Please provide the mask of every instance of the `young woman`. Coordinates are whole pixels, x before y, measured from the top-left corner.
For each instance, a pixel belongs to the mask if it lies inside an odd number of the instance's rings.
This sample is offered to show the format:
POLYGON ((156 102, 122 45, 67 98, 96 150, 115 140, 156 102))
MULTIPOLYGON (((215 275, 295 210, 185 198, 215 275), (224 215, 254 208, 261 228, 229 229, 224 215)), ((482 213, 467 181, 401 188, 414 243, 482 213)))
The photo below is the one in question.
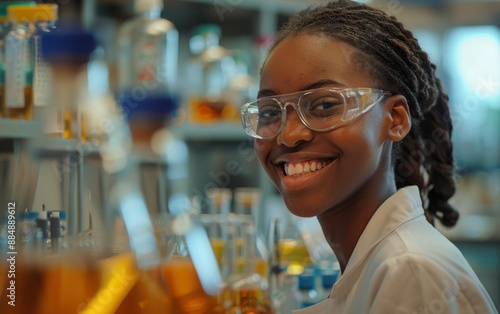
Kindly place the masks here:
POLYGON ((301 217, 317 217, 325 236, 341 265, 342 274, 327 300, 296 313, 382 313, 497 313, 491 299, 467 262, 457 248, 433 227, 434 218, 447 226, 454 226, 459 215, 447 202, 455 191, 451 136, 452 125, 446 96, 435 73, 436 69, 411 33, 397 20, 381 11, 355 2, 341 0, 298 13, 280 30, 261 71, 260 89, 257 100, 242 106, 242 118, 246 133, 255 138, 255 151, 261 164, 280 192, 290 212, 301 217))

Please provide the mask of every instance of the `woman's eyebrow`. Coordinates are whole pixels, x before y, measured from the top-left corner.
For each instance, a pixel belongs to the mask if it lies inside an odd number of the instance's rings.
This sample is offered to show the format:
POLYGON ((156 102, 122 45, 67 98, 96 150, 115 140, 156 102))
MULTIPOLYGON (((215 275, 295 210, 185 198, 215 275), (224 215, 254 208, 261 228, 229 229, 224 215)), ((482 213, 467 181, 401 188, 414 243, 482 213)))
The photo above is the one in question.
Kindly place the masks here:
MULTIPOLYGON (((335 85, 344 86, 346 85, 332 79, 322 79, 308 85, 301 89, 299 90, 302 91, 319 88, 323 87, 326 85, 335 85)), ((263 97, 279 95, 280 94, 271 89, 263 89, 258 92, 257 98, 258 97, 259 98, 263 97)))
POLYGON ((259 90, 258 95, 257 93, 257 98, 259 98, 264 97, 277 95, 278 94, 274 91, 270 89, 262 89, 264 90, 259 90))
POLYGON ((326 85, 336 85, 345 86, 345 85, 339 82, 332 79, 321 79, 323 80, 319 80, 309 85, 302 89, 302 90, 306 90, 320 88, 325 86, 326 85))

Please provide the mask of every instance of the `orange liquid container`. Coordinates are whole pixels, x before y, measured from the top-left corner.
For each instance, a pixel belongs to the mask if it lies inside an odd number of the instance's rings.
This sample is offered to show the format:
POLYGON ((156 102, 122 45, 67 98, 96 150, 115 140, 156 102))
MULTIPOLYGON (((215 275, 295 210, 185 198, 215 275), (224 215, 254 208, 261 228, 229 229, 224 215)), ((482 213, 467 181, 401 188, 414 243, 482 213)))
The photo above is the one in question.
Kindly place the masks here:
POLYGON ((231 292, 231 296, 233 301, 233 306, 229 309, 228 313, 253 314, 273 314, 274 312, 270 298, 268 297, 266 293, 259 289, 239 289, 231 292))
POLYGON ((92 298, 99 288, 99 272, 97 265, 90 263, 88 259, 81 256, 77 259, 59 256, 42 259, 37 257, 16 255, 15 278, 4 280, 4 288, 1 292, 0 313, 35 313, 39 314, 52 313, 76 313, 83 307, 88 299, 92 298), (11 283, 10 280, 16 280, 12 285, 15 289, 15 307, 7 303, 10 301, 8 288, 11 283))
POLYGON ((178 258, 172 258, 166 261, 162 266, 162 277, 166 284, 169 295, 172 297, 173 305, 173 313, 178 314, 209 314, 216 313, 216 299, 205 293, 197 274, 193 262, 188 258, 178 258))
MULTIPOLYGON (((31 86, 25 86, 24 89, 24 102, 25 102, 24 106, 19 108, 7 107, 5 109, 6 113, 6 117, 13 119, 22 119, 29 120, 32 118, 33 110, 33 105, 32 94, 33 90, 31 86)), ((4 106, 6 106, 5 103, 4 106)))
POLYGON ((139 272, 136 284, 132 288, 118 308, 115 314, 136 314, 143 313, 154 314, 158 313, 167 314, 173 314, 171 300, 161 282, 161 277, 158 269, 155 270, 139 272))
POLYGON ((222 121, 239 121, 239 112, 235 107, 223 100, 211 101, 207 99, 201 98, 192 98, 189 104, 189 122, 194 123, 210 123, 222 121))
MULTIPOLYGON (((84 304, 78 309, 78 313, 85 314, 96 314, 94 313, 107 314, 117 313, 124 314, 154 314, 158 313, 167 314, 173 314, 171 307, 171 302, 162 283, 160 275, 159 269, 142 270, 138 270, 135 265, 134 257, 129 251, 121 254, 102 259, 98 263, 98 267, 100 275, 100 286, 94 295, 84 304)), ((59 313, 71 313, 69 312, 56 312, 59 313)))
MULTIPOLYGON (((36 313, 36 309, 40 297, 39 292, 43 282, 43 273, 42 269, 35 266, 26 264, 16 256, 15 273, 15 277, 9 279, 6 272, 2 270, 2 275, 4 284, 0 293, 0 313, 24 314, 25 313, 36 313), (12 288, 15 299, 10 298, 12 288)), ((8 269, 6 264, 3 264, 3 269, 8 269)))
POLYGON ((94 296, 99 289, 100 279, 100 273, 95 261, 88 260, 83 262, 67 261, 63 264, 49 266, 44 270, 43 279, 44 283, 41 292, 37 313, 43 314, 56 313, 66 313, 77 312, 84 306, 85 302, 94 296))
POLYGON ((220 269, 222 269, 223 265, 223 259, 224 255, 225 245, 224 239, 220 238, 211 238, 210 241, 212 248, 213 251, 220 269))

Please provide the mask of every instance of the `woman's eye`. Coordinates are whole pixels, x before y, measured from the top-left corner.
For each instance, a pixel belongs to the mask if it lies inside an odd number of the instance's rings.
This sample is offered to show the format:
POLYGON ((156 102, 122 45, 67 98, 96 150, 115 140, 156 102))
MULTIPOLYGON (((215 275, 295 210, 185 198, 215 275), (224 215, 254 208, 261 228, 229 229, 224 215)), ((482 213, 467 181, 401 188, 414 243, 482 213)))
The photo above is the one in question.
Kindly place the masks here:
POLYGON ((264 101, 260 103, 259 104, 259 118, 266 119, 268 119, 278 117, 281 115, 281 108, 274 102, 270 102, 264 101))
POLYGON ((267 106, 259 109, 259 117, 262 118, 268 119, 272 118, 279 117, 281 113, 281 109, 279 107, 273 106, 267 106))
POLYGON ((343 102, 341 99, 333 98, 322 98, 313 102, 309 107, 308 111, 312 113, 319 114, 326 114, 330 115, 333 114, 342 113, 343 109, 343 102))

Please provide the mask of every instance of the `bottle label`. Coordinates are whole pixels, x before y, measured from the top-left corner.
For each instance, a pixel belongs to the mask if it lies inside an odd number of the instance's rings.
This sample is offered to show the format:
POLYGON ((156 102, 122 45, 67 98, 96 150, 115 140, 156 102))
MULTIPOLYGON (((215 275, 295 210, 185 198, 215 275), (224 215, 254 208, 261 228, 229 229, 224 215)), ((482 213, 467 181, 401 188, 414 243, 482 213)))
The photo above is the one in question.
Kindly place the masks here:
POLYGON ((5 106, 8 108, 23 108, 25 104, 24 93, 24 89, 27 84, 30 77, 28 68, 29 66, 27 55, 29 56, 29 50, 26 41, 15 36, 7 36, 5 45, 6 53, 5 60, 6 58, 5 71, 5 106))
POLYGON ((34 39, 34 69, 33 92, 33 98, 34 106, 46 106, 50 105, 51 101, 51 87, 52 83, 51 70, 49 64, 41 59, 40 52, 40 36, 35 34, 34 39))
POLYGON ((158 77, 156 68, 156 64, 158 48, 154 41, 146 39, 139 43, 135 47, 134 58, 136 61, 134 71, 137 81, 143 82, 149 84, 158 84, 158 77))

